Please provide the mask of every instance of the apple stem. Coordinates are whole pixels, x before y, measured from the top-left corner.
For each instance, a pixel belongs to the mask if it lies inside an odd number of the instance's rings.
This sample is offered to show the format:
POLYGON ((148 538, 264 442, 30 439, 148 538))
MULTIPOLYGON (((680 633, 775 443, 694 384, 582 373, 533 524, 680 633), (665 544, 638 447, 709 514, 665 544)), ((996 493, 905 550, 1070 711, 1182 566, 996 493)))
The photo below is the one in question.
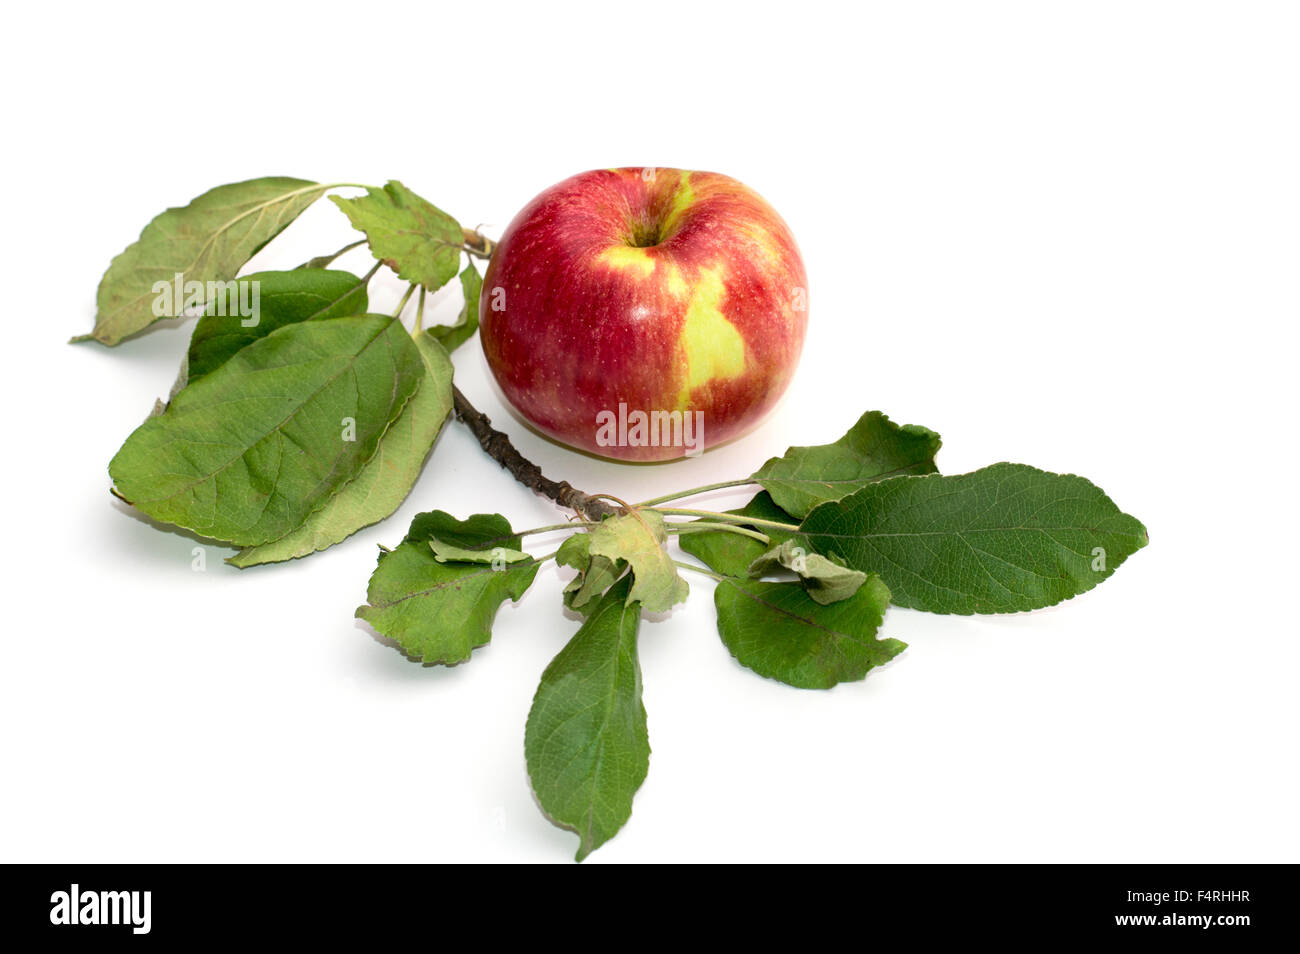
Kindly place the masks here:
POLYGON ((756 484, 751 478, 740 479, 709 484, 682 491, 675 492, 644 501, 635 506, 639 507, 652 507, 658 504, 721 489, 751 485, 756 484))
POLYGON ((741 515, 702 510, 675 508, 654 508, 658 513, 700 517, 710 521, 749 525, 760 527, 768 527, 792 532, 796 532, 800 529, 797 524, 793 524, 741 515))
POLYGON ((770 544, 771 540, 767 535, 735 524, 727 523, 703 521, 698 521, 687 524, 680 524, 670 525, 667 529, 668 533, 686 534, 707 531, 721 531, 734 533, 755 539, 765 544, 770 544))
POLYGON ((416 284, 410 283, 405 293, 401 299, 393 315, 394 318, 400 318, 400 317, 416 288, 416 284))
POLYGON ((725 578, 721 575, 713 572, 703 567, 683 561, 673 560, 673 564, 680 568, 694 571, 703 575, 708 576, 719 582, 723 582, 725 578))
POLYGON ((513 532, 513 535, 520 537, 560 531, 561 530, 571 530, 596 526, 594 522, 571 520, 567 522, 554 524, 513 532))
POLYGON ((546 477, 537 465, 523 457, 506 434, 492 427, 488 417, 476 409, 459 389, 453 385, 454 410, 457 417, 473 433, 488 456, 495 460, 520 483, 539 494, 593 522, 598 522, 608 516, 622 512, 621 508, 614 507, 597 496, 589 495, 573 487, 566 481, 557 482, 546 477))
POLYGON ((316 257, 298 266, 299 269, 312 268, 317 268, 322 269, 326 268, 336 259, 348 251, 359 246, 366 244, 368 240, 364 238, 348 244, 344 246, 337 251, 329 255, 316 257))
POLYGON ((426 295, 426 289, 421 285, 419 292, 416 316, 414 328, 414 331, 417 335, 423 331, 423 323, 426 295))

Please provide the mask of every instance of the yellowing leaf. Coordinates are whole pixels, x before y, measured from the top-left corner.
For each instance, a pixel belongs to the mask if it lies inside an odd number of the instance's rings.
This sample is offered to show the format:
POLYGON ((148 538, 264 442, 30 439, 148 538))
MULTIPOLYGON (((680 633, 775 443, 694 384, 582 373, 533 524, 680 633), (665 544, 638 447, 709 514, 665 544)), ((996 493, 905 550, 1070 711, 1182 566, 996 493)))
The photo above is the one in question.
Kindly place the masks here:
POLYGON ((648 612, 664 612, 677 603, 685 600, 689 591, 688 583, 681 579, 671 558, 665 549, 666 534, 662 516, 652 511, 636 511, 607 518, 590 531, 589 551, 593 557, 603 556, 615 564, 622 559, 630 566, 634 580, 627 600, 640 602, 648 612))

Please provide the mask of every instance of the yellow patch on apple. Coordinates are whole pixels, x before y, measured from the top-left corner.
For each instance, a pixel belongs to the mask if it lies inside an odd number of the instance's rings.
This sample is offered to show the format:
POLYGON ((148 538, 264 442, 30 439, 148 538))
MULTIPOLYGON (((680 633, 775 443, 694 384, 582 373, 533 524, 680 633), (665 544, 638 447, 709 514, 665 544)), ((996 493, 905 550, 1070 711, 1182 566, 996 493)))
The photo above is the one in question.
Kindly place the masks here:
POLYGON ((654 271, 656 264, 654 259, 645 248, 619 245, 608 248, 599 255, 597 260, 603 264, 616 269, 622 270, 637 269, 641 270, 643 278, 649 277, 654 271))
POLYGON ((690 184, 691 172, 683 172, 680 177, 673 193, 671 205, 662 223, 660 231, 662 235, 671 235, 681 217, 690 209, 695 200, 694 191, 690 184))
POLYGON ((661 266, 666 268, 666 286, 670 294, 675 298, 685 298, 689 293, 689 288, 678 266, 670 262, 661 261, 661 266))
POLYGON ((744 337, 722 313, 719 306, 724 292, 722 277, 719 269, 702 269, 687 308, 679 338, 679 343, 686 368, 685 382, 677 397, 680 409, 688 409, 692 391, 714 380, 732 380, 742 375, 747 367, 744 337))
POLYGON ((743 232, 761 254, 769 265, 779 265, 782 259, 782 253, 769 231, 764 227, 746 227, 743 232))

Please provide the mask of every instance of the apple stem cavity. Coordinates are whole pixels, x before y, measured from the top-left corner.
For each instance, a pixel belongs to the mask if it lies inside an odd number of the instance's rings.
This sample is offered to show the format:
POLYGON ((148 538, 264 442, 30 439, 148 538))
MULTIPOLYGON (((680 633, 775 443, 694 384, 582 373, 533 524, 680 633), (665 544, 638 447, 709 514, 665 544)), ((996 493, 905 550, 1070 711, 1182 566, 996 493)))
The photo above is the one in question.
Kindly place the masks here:
POLYGON ((633 248, 648 248, 656 246, 662 241, 661 226, 659 222, 651 222, 637 221, 632 227, 628 243, 633 248))

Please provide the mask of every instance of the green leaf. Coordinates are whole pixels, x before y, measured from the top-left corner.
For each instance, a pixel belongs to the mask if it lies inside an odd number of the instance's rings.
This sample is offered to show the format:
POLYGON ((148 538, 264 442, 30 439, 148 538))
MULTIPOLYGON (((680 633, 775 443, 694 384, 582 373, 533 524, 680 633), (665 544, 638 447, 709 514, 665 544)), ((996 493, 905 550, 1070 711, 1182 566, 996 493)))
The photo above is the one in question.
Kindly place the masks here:
POLYGON ((382 189, 368 188, 366 196, 354 198, 330 197, 347 215, 353 226, 365 233, 373 255, 407 281, 419 283, 432 292, 456 277, 464 239, 463 230, 457 221, 395 180, 382 189))
POLYGON ((624 560, 612 560, 607 557, 590 553, 590 533, 580 532, 572 535, 563 542, 556 554, 557 563, 579 569, 578 575, 567 584, 563 592, 564 606, 588 616, 598 606, 598 599, 626 572, 627 564, 624 560))
POLYGON ((187 291, 179 302, 173 293, 177 274, 182 275, 182 283, 197 282, 205 286, 198 304, 207 302, 207 283, 230 281, 245 263, 330 187, 297 178, 269 177, 220 186, 195 198, 188 206, 166 210, 148 224, 137 241, 115 257, 98 286, 96 323, 92 332, 72 340, 94 339, 111 346, 162 318, 181 315, 187 291), (171 307, 163 307, 163 294, 171 307))
POLYGON ((449 545, 471 550, 489 550, 498 546, 517 549, 521 546, 521 537, 513 532, 504 517, 498 514, 474 514, 462 521, 442 511, 431 511, 418 514, 414 517, 403 541, 425 545, 436 538, 449 545))
POLYGON ((592 556, 604 556, 615 565, 621 560, 630 565, 634 580, 628 598, 629 602, 640 602, 649 613, 666 612, 671 606, 686 599, 690 587, 680 577, 673 561, 665 549, 666 535, 662 515, 651 511, 636 511, 631 513, 608 517, 590 531, 589 550, 592 556))
POLYGON ((428 333, 440 341, 448 352, 452 352, 475 333, 478 327, 479 319, 479 303, 482 285, 482 279, 471 259, 460 274, 464 302, 457 322, 452 325, 437 325, 429 328, 428 333))
POLYGON ((426 372, 421 356, 400 322, 386 316, 362 316, 289 324, 244 348, 219 368, 183 389, 162 414, 150 418, 130 436, 110 464, 110 474, 120 495, 153 518, 240 546, 254 546, 278 539, 298 527, 359 472, 374 455, 381 438, 417 390, 426 372))
POLYGON ((844 566, 820 554, 809 552, 791 539, 787 539, 755 560, 748 569, 750 577, 759 577, 778 566, 791 570, 803 578, 804 588, 815 601, 824 605, 844 600, 853 595, 867 579, 867 574, 844 566))
POLYGON ((1082 477, 1049 473, 1025 465, 1001 463, 965 475, 898 478, 870 485, 840 501, 823 504, 809 513, 800 527, 814 550, 839 554, 855 569, 879 573, 891 589, 895 604, 929 612, 962 614, 1016 612, 1049 606, 1090 589, 1111 575, 1126 558, 1147 543, 1147 532, 1139 521, 1123 512, 1097 487, 1082 477))
POLYGON ((437 511, 417 515, 405 540, 393 550, 382 554, 370 581, 366 604, 356 609, 356 616, 367 621, 377 632, 396 641, 408 655, 427 664, 455 664, 468 659, 472 651, 490 641, 492 622, 502 601, 520 599, 535 578, 539 564, 532 560, 511 563, 439 562, 429 544, 436 539, 452 547, 485 552, 489 560, 494 549, 518 550, 522 542, 502 515, 476 514, 461 522, 445 512, 437 511))
POLYGON ((897 426, 879 411, 866 412, 843 437, 832 444, 789 448, 783 457, 770 459, 752 477, 772 495, 776 504, 792 515, 800 518, 821 502, 840 499, 870 483, 896 476, 935 473, 934 457, 941 445, 940 436, 926 428, 914 425, 897 426))
POLYGON ((563 541, 557 550, 555 558, 558 565, 567 566, 583 571, 590 560, 590 538, 588 534, 579 532, 570 535, 563 541))
MULTIPOLYGON (((752 562, 762 556, 771 545, 778 545, 791 537, 792 533, 774 527, 753 527, 769 537, 772 543, 766 546, 760 541, 738 534, 722 531, 697 531, 678 534, 678 543, 682 550, 698 558, 715 571, 727 576, 746 577, 752 562)), ((762 491, 743 507, 726 513, 792 524, 799 523, 796 519, 776 505, 767 491, 762 491)))
POLYGON ((222 299, 208 303, 206 312, 195 325, 187 355, 188 381, 192 382, 221 366, 244 347, 286 325, 314 319, 341 318, 365 313, 368 306, 367 288, 358 277, 347 271, 297 269, 290 271, 269 271, 250 274, 240 279, 241 283, 256 283, 258 307, 255 324, 245 325, 248 320, 222 299))
POLYGON ((431 339, 418 335, 413 341, 424 363, 425 373, 415 393, 383 435, 374 456, 367 461, 360 472, 293 531, 270 543, 245 549, 226 561, 234 566, 243 567, 301 557, 336 544, 358 530, 390 516, 406 498, 420 474, 431 447, 451 413, 453 368, 445 350, 431 339))
POLYGON ((630 817, 633 797, 647 775, 650 751, 637 650, 640 607, 628 598, 629 584, 626 579, 609 591, 572 639, 545 670, 528 716, 525 737, 525 755, 532 790, 543 810, 556 825, 578 832, 580 843, 576 858, 579 862, 614 835, 630 817))
POLYGON ((715 591, 719 636, 738 662, 760 674, 799 688, 826 689, 840 682, 861 680, 872 667, 883 664, 907 647, 896 639, 875 638, 891 596, 878 576, 871 575, 852 597, 827 606, 819 603, 798 583, 768 582, 728 578, 720 581, 715 591))

